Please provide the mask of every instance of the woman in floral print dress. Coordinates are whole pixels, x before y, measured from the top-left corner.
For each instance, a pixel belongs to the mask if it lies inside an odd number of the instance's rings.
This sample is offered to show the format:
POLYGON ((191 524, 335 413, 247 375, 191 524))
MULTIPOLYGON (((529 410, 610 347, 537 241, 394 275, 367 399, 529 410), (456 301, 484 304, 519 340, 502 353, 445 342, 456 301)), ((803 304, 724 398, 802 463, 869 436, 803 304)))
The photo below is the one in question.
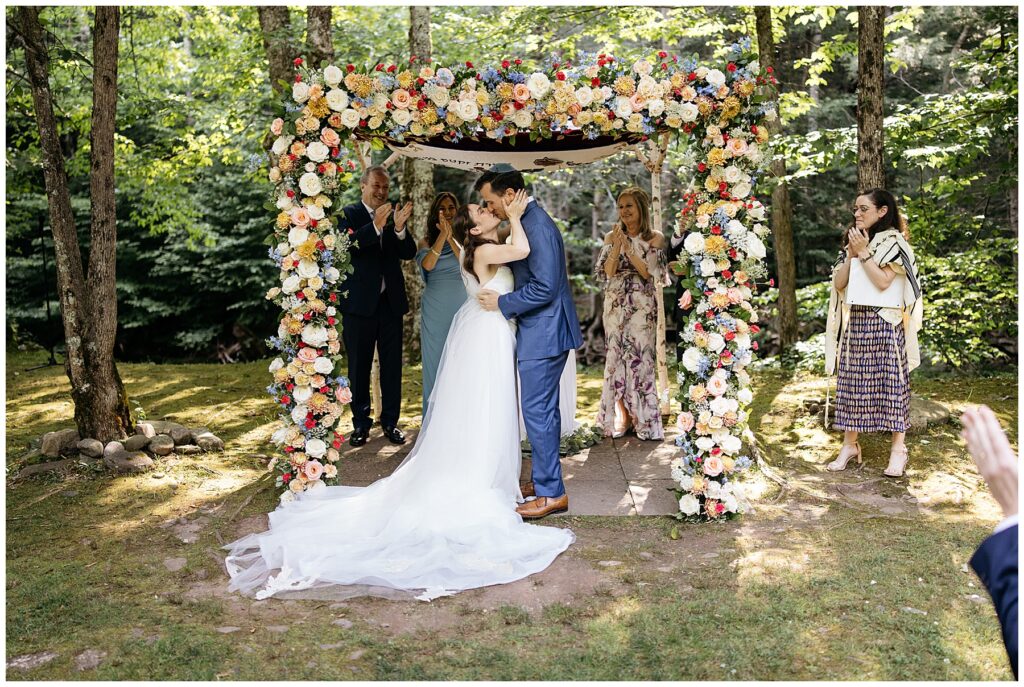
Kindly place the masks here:
POLYGON ((641 440, 660 440, 664 437, 658 397, 656 357, 657 300, 666 275, 664 245, 664 235, 650 227, 650 197, 641 188, 629 187, 620 193, 618 200, 619 221, 607 235, 596 265, 596 277, 604 292, 604 309, 603 316, 607 347, 604 383, 597 421, 605 436, 620 437, 632 428, 641 440))

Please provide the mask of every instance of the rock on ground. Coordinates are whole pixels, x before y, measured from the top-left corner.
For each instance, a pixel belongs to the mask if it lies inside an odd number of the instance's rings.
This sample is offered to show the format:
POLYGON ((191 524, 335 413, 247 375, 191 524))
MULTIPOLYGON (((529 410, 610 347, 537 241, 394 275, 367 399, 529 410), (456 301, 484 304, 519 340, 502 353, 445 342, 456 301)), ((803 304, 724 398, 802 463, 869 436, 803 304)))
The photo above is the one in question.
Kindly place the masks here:
POLYGON ((100 457, 103 453, 104 446, 103 443, 95 439, 87 438, 78 442, 77 447, 81 454, 91 458, 95 458, 100 457))
POLYGON ((150 451, 155 454, 160 456, 169 455, 174 449, 174 440, 169 436, 165 434, 159 434, 150 439, 149 446, 150 451))
POLYGON ((124 451, 104 456, 104 463, 111 469, 124 474, 143 472, 153 467, 153 460, 148 455, 141 451, 130 452, 124 451))
POLYGON ((45 456, 52 458, 58 457, 63 452, 76 448, 78 443, 81 439, 77 429, 66 429, 44 434, 41 440, 40 452, 45 456))

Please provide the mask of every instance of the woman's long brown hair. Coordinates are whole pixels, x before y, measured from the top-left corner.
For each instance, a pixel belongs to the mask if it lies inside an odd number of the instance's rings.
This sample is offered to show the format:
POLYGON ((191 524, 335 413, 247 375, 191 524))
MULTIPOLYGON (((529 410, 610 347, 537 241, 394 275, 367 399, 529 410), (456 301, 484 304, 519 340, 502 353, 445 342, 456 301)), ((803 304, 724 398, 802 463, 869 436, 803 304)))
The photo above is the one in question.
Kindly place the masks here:
POLYGON ((463 205, 457 212, 452 222, 453 235, 457 237, 463 236, 463 264, 465 269, 479 281, 474 270, 475 249, 480 245, 489 244, 499 245, 497 241, 483 238, 469 231, 476 226, 469 213, 469 205, 463 205))

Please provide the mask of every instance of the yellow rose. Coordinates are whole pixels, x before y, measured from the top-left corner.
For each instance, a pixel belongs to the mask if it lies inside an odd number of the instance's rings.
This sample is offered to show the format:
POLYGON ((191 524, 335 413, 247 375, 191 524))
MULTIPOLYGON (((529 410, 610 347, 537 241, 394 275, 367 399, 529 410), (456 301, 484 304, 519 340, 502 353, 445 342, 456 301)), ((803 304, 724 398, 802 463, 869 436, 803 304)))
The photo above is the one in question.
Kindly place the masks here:
POLYGON ((724 471, 727 473, 731 473, 734 469, 735 465, 735 460, 731 458, 727 457, 723 457, 722 459, 724 467, 724 471))
POLYGON ((286 368, 280 368, 274 372, 274 379, 275 383, 285 383, 289 381, 291 377, 286 368))
POLYGON ((714 175, 710 175, 705 179, 704 186, 705 190, 712 192, 717 192, 719 183, 714 177, 714 175))
POLYGON ((726 152, 724 148, 714 147, 708 152, 707 163, 712 166, 721 166, 725 164, 726 160, 726 152))
POLYGON ((636 85, 632 77, 626 76, 619 76, 614 82, 613 88, 616 93, 623 96, 630 96, 634 94, 636 85))
POLYGON ((707 391, 704 385, 699 384, 691 387, 689 393, 691 401, 695 402, 699 402, 703 400, 707 395, 707 391))
POLYGON ((304 373, 300 373, 294 376, 294 383, 298 386, 308 386, 309 380, 309 376, 304 373))
POLYGON ((763 125, 758 127, 758 131, 756 135, 756 140, 760 143, 766 142, 769 138, 769 134, 766 126, 763 125))
POLYGON ((713 256, 724 255, 728 248, 728 243, 722 236, 713 234, 705 237, 705 245, 704 252, 709 255, 713 256))
POLYGON ((288 484, 289 489, 294 493, 298 493, 302 492, 305 488, 305 480, 300 477, 294 477, 288 484))

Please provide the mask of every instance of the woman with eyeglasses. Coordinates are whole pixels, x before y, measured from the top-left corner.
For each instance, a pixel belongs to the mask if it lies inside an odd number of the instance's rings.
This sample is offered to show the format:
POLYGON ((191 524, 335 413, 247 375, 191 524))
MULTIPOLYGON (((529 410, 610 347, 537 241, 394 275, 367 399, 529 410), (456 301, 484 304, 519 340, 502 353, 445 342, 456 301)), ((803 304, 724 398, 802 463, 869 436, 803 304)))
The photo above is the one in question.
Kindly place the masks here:
POLYGON ((837 373, 836 407, 833 427, 844 430, 844 440, 838 456, 826 468, 831 471, 843 471, 852 459, 863 462, 858 438, 861 432, 891 432, 892 440, 889 462, 883 474, 894 478, 903 476, 908 460, 905 434, 909 426, 910 385, 908 373, 921 363, 916 333, 921 327, 922 303, 918 272, 905 221, 900 214, 895 195, 882 189, 870 189, 857 196, 854 208, 854 226, 847 230, 833 273, 826 337, 826 370, 828 374, 837 373))

